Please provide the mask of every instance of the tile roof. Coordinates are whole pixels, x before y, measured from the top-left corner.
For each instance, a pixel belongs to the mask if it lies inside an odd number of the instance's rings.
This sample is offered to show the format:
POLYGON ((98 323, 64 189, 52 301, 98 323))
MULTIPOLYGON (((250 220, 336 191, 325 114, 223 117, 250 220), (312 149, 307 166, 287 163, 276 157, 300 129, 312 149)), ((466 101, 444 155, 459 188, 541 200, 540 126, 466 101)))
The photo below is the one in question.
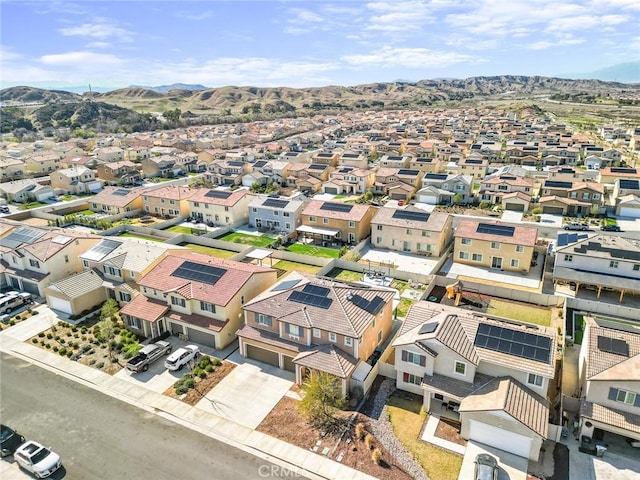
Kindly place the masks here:
POLYGON ((168 311, 167 317, 171 319, 217 332, 221 331, 227 323, 225 321, 195 314, 189 314, 173 311, 168 311))
POLYGON ((589 419, 636 433, 640 435, 640 415, 622 411, 587 401, 583 401, 581 405, 580 414, 583 418, 589 419))
POLYGON ((233 191, 227 190, 231 193, 229 197, 225 198, 207 197, 206 194, 212 190, 217 190, 226 191, 222 189, 196 188, 194 194, 189 198, 189 202, 199 202, 213 205, 226 206, 234 206, 243 198, 251 192, 246 189, 238 189, 233 191))
POLYGON ((455 230, 454 237, 464 238, 495 242, 505 243, 528 246, 535 246, 537 240, 538 232, 537 228, 519 225, 509 225, 501 222, 491 221, 467 220, 461 220, 455 230), (480 223, 491 225, 513 226, 513 236, 497 235, 477 232, 480 223))
POLYGON ((154 299, 149 298, 141 294, 138 294, 121 309, 119 313, 129 315, 147 321, 154 322, 160 319, 169 310, 169 306, 164 302, 154 299))
POLYGON ((422 380, 421 387, 431 391, 441 392, 448 396, 461 400, 483 385, 490 381, 494 377, 484 374, 476 373, 472 383, 440 374, 435 373, 432 375, 425 374, 422 380))
POLYGON ((545 439, 548 435, 549 402, 544 398, 511 377, 496 377, 470 394, 461 401, 459 412, 482 411, 503 411, 545 439))
POLYGON ((403 209, 390 208, 384 207, 378 209, 372 220, 372 224, 377 224, 402 227, 409 228, 426 230, 438 232, 442 231, 451 217, 448 213, 436 212, 429 213, 421 209, 409 206, 403 209), (403 218, 394 218, 394 214, 398 211, 414 212, 424 214, 426 221, 415 220, 411 220, 403 218))
POLYGON ((327 344, 315 347, 300 353, 294 358, 293 362, 298 365, 325 372, 335 375, 341 378, 347 378, 352 374, 356 367, 359 360, 332 344, 327 344))
POLYGON ((320 209, 326 203, 341 203, 339 202, 327 202, 319 200, 312 200, 305 208, 302 213, 304 215, 308 215, 343 220, 359 221, 362 220, 372 207, 368 205, 360 204, 345 204, 353 206, 352 207, 349 212, 343 212, 320 209))
POLYGON ((640 333, 633 333, 629 331, 619 330, 598 325, 596 321, 589 317, 585 317, 586 327, 588 342, 586 356, 586 380, 638 380, 638 368, 640 368, 640 333), (604 351, 598 349, 598 340, 600 336, 607 338, 618 339, 627 343, 629 351, 629 357, 604 351))
POLYGON ((185 200, 191 198, 197 190, 192 188, 181 186, 172 185, 168 185, 163 187, 147 191, 144 195, 149 197, 156 198, 163 198, 173 200, 185 200))
POLYGON ((128 205, 138 199, 142 195, 146 193, 148 189, 143 187, 141 187, 130 189, 125 189, 120 187, 108 186, 91 198, 91 203, 107 205, 117 207, 123 207, 128 205), (119 190, 127 190, 127 195, 118 195, 113 193, 119 190))
POLYGON ((252 340, 256 340, 269 345, 287 350, 296 354, 303 351, 306 351, 309 347, 280 337, 279 334, 269 332, 244 324, 236 333, 237 336, 252 340))
POLYGON ((71 299, 77 298, 85 294, 95 291, 103 286, 103 279, 95 270, 87 270, 71 276, 70 276, 51 285, 48 288, 64 294, 67 297, 71 299))

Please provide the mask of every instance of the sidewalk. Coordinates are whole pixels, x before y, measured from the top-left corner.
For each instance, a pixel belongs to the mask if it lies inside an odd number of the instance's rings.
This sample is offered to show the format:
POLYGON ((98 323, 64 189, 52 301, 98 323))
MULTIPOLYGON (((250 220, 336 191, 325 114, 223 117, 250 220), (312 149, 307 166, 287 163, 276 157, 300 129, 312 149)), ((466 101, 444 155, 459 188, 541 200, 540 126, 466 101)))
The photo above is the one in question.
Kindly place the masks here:
POLYGON ((137 407, 158 415, 283 467, 289 472, 312 479, 367 480, 375 478, 304 449, 285 442, 223 418, 211 412, 190 406, 175 399, 150 391, 143 386, 134 384, 109 375, 103 372, 67 359, 29 344, 24 341, 49 327, 56 321, 52 312, 44 308, 40 314, 32 317, 0 333, 0 351, 19 358, 137 407))

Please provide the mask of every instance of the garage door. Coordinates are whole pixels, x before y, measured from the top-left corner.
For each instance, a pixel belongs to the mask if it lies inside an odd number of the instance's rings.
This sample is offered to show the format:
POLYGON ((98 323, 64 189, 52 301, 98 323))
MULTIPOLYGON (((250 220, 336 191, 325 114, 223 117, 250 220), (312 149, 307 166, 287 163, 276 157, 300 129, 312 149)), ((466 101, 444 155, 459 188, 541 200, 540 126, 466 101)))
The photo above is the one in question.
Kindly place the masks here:
POLYGON ((39 295, 39 292, 38 285, 35 283, 23 280, 22 285, 22 290, 26 292, 28 292, 35 295, 39 295))
POLYGON ((255 360, 276 366, 279 366, 278 353, 270 351, 251 345, 247 344, 247 357, 255 360))
POLYGON ((469 439, 481 443, 527 458, 529 457, 531 446, 531 439, 522 435, 474 420, 470 420, 470 430, 469 439))
POLYGON ((209 346, 215 348, 215 335, 211 334, 194 329, 190 328, 187 328, 187 332, 189 340, 204 346, 209 346))
POLYGON ((403 194, 391 194, 391 199, 396 200, 401 200, 405 199, 405 195, 403 194))
POLYGON ((170 323, 170 330, 173 335, 179 335, 184 333, 183 327, 182 325, 171 322, 170 323))
POLYGON ((506 210, 517 211, 524 211, 525 207, 524 204, 505 203, 505 208, 506 210))
POLYGON ((544 206, 542 212, 546 214, 563 214, 563 208, 561 207, 544 206))
POLYGON ((640 218, 640 209, 638 208, 623 207, 621 208, 620 209, 620 216, 635 218, 640 218))
POLYGON ((70 315, 73 314, 71 305, 70 301, 62 299, 55 297, 48 297, 47 302, 51 309, 66 313, 70 315))
POLYGON ((325 193, 330 194, 338 195, 338 189, 335 187, 325 187, 325 193))
POLYGON ((295 366, 293 362, 293 357, 285 356, 283 356, 284 362, 284 369, 288 371, 295 372, 295 366))

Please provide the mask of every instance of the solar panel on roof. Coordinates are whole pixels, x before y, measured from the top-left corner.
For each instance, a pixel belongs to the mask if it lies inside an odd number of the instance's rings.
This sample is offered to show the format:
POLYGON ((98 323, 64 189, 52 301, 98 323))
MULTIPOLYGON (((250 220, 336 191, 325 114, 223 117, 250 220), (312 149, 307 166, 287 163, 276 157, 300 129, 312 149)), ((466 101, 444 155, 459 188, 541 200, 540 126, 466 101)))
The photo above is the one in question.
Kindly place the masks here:
POLYGON ((429 323, 424 323, 420 328, 418 332, 419 335, 427 334, 432 333, 436 330, 439 324, 438 322, 427 322, 429 323))
POLYGON ((513 237, 515 229, 515 227, 511 226, 479 223, 476 232, 484 234, 504 236, 509 237, 513 237))
POLYGON ((130 190, 124 189, 118 189, 114 191, 113 190, 112 194, 118 196, 125 196, 129 194, 130 192, 130 190))
POLYGON ((339 203, 330 203, 326 202, 319 208, 322 210, 330 211, 347 213, 351 211, 353 207, 352 205, 339 203))
POLYGON ((375 316, 383 307, 385 303, 384 299, 378 296, 376 296, 370 300, 363 297, 357 294, 352 294, 349 298, 352 303, 362 309, 375 316))
POLYGON ((403 157, 399 156, 388 156, 387 159, 393 161, 402 161, 403 159, 403 157))
POLYGON ((309 293, 315 295, 322 296, 326 297, 329 293, 330 289, 309 283, 309 284, 305 285, 302 291, 306 293, 309 293))
POLYGON ((8 240, 14 242, 32 244, 46 234, 46 231, 33 229, 28 227, 19 227, 14 231, 12 232, 3 239, 8 240))
POLYGON ((286 207, 288 205, 289 201, 285 200, 281 200, 269 198, 263 202, 262 206, 281 209, 286 207))
POLYGON ((298 284, 301 280, 300 279, 297 279, 293 280, 288 280, 284 281, 272 288, 272 291, 281 291, 288 290, 298 284))
POLYGON ((68 236, 62 235, 56 235, 51 241, 54 243, 63 245, 70 241, 73 238, 68 236))
POLYGON ((636 190, 640 189, 640 181, 638 180, 626 179, 619 179, 619 187, 623 189, 627 189, 636 190))
POLYGON ((205 195, 205 197, 221 199, 225 199, 229 198, 232 194, 232 192, 224 190, 209 190, 205 195))
POLYGON ((512 355, 543 363, 548 363, 551 358, 551 338, 495 325, 480 324, 477 331, 474 346, 512 355))
POLYGON ((260 168, 264 167, 267 163, 266 161, 258 161, 253 164, 255 168, 260 168))
POLYGON ((610 170, 613 173, 634 174, 638 173, 637 172, 637 169, 631 168, 612 167, 610 170))
POLYGON ((627 357, 629 356, 629 346, 627 342, 621 339, 616 339, 599 335, 597 338, 598 349, 604 352, 620 355, 627 357))
POLYGON ((326 165, 322 164, 312 164, 308 166, 308 169, 315 170, 324 170, 328 167, 326 165))
POLYGON ((290 301, 324 309, 328 309, 332 302, 331 298, 315 295, 301 291, 292 291, 288 298, 290 301))
POLYGON ((418 170, 406 169, 401 169, 398 171, 398 175, 418 175, 419 173, 419 171, 418 170))
POLYGON ((481 164, 482 162, 482 160, 478 159, 467 159, 466 162, 468 164, 481 164))
POLYGON ((99 261, 101 260, 122 244, 122 242, 108 239, 103 239, 97 244, 92 247, 86 252, 80 256, 84 259, 95 261, 99 261))
POLYGON ((244 162, 240 161, 229 161, 226 163, 230 166, 239 167, 244 165, 244 162))
POLYGON ((448 174, 442 174, 432 173, 428 173, 430 174, 426 174, 424 178, 427 180, 445 180, 448 178, 448 174))
POLYGON ((177 277, 210 285, 215 285, 226 272, 228 270, 209 265, 205 265, 189 261, 185 261, 170 275, 176 277, 177 277))
POLYGON ((572 182, 569 182, 555 181, 548 180, 544 182, 544 187, 555 188, 569 189, 573 186, 572 182))
POLYGON ((429 220, 430 214, 426 212, 421 212, 402 210, 397 210, 393 213, 392 218, 412 221, 425 222, 429 220))

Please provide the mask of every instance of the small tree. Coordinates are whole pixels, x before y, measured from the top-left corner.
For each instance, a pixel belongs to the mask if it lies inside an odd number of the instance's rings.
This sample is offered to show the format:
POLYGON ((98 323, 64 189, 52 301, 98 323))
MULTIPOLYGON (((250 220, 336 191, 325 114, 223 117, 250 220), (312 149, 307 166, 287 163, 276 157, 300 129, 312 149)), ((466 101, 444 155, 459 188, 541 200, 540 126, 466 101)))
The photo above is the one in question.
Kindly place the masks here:
POLYGON ((106 300, 102 306, 100 316, 101 320, 112 319, 119 310, 119 305, 115 299, 110 298, 106 300))
POLYGON ((326 426, 332 424, 335 420, 334 414, 336 410, 343 408, 346 404, 346 400, 342 393, 341 383, 339 378, 326 372, 313 371, 309 376, 303 385, 304 396, 299 405, 302 413, 310 423, 320 426, 326 426))
POLYGON ((113 321, 109 318, 108 318, 101 321, 96 325, 99 326, 99 339, 108 345, 108 353, 110 360, 112 357, 112 352, 113 348, 111 340, 115 337, 115 328, 113 321))

